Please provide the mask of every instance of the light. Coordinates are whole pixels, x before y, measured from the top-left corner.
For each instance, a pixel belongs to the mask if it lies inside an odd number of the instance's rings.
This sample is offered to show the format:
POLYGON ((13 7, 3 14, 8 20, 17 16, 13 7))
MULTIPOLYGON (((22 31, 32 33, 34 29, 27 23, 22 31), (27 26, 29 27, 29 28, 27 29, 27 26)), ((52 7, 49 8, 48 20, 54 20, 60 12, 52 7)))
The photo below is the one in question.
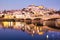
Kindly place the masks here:
POLYGON ((8 28, 9 24, 9 22, 3 22, 4 27, 8 28))
POLYGON ((40 32, 42 29, 42 27, 40 27, 40 32))
POLYGON ((44 32, 40 32, 37 34, 42 35, 44 34, 44 32))
POLYGON ((6 14, 4 18, 9 18, 9 15, 6 14))
POLYGON ((33 31, 33 35, 35 32, 36 31, 33 31))
POLYGON ((43 9, 45 7, 43 6, 39 6, 37 7, 43 9))
POLYGON ((46 36, 47 40, 49 36, 47 34, 46 36))

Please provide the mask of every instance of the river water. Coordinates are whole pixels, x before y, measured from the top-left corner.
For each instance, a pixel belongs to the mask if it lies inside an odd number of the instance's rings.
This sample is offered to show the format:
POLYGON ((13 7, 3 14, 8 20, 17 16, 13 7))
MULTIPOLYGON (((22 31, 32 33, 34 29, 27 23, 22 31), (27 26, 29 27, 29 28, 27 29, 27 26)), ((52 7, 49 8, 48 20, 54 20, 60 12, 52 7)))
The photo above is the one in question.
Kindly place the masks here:
POLYGON ((32 25, 33 26, 29 25, 25 24, 27 23, 17 22, 12 23, 14 22, 0 22, 0 40, 59 40, 60 38, 60 32, 50 31, 45 31, 41 28, 43 27, 39 27, 32 25))

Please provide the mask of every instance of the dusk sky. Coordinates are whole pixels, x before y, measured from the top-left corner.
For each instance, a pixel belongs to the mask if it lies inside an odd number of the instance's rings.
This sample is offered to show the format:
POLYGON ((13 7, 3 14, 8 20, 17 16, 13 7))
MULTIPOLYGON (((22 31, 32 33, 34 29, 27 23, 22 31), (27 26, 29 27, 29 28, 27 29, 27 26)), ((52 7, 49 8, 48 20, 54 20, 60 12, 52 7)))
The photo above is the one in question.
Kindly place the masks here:
POLYGON ((16 9, 20 9, 28 6, 29 5, 34 4, 38 6, 41 5, 43 5, 48 8, 53 8, 59 10, 60 8, 60 0, 0 0, 0 10, 9 10, 16 9))

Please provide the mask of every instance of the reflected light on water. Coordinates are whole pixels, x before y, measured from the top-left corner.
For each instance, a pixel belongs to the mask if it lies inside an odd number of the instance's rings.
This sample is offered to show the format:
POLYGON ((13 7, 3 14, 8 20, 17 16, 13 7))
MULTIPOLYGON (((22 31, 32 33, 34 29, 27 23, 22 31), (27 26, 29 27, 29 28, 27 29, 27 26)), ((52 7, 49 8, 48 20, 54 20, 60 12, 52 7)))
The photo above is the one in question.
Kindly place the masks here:
POLYGON ((21 22, 2 22, 4 28, 8 28, 12 27, 14 29, 20 30, 24 30, 25 31, 33 36, 33 34, 37 34, 42 35, 44 34, 43 28, 42 27, 33 25, 34 24, 29 25, 25 23, 21 22))

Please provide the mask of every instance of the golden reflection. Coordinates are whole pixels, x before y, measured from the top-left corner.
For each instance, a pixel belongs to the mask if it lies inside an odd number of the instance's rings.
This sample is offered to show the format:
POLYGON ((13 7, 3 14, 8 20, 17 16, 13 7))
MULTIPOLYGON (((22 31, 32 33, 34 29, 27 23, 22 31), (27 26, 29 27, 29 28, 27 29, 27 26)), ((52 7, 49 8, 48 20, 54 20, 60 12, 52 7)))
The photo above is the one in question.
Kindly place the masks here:
POLYGON ((22 30, 26 31, 27 32, 33 36, 33 34, 37 34, 38 32, 39 35, 43 35, 44 34, 43 27, 32 25, 34 24, 28 25, 26 23, 18 22, 2 22, 5 28, 9 28, 9 27, 13 26, 13 29, 22 30))
POLYGON ((6 28, 10 28, 8 27, 13 26, 13 22, 9 22, 5 21, 6 22, 2 22, 4 27, 6 28))
POLYGON ((8 28, 9 24, 9 22, 2 22, 4 27, 7 28, 8 28))
POLYGON ((40 31, 44 29, 42 28, 41 26, 39 29, 40 31))
POLYGON ((38 29, 37 28, 37 32, 39 35, 43 35, 44 34, 43 29, 43 27, 37 27, 38 29))
POLYGON ((40 35, 43 35, 45 33, 42 31, 37 33, 40 35))
POLYGON ((14 28, 13 26, 14 29, 19 29, 20 25, 20 22, 14 22, 14 26, 13 24, 14 28))

